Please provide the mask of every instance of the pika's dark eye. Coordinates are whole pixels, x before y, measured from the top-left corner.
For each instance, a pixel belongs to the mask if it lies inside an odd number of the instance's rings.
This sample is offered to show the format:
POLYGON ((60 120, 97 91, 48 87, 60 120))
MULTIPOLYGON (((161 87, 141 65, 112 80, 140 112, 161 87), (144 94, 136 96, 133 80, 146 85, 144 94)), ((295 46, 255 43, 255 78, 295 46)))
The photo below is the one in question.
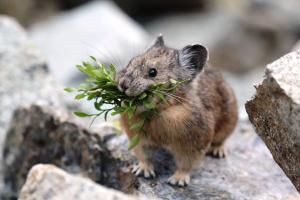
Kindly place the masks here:
POLYGON ((150 77, 155 77, 157 74, 157 70, 154 68, 150 68, 148 73, 150 77))

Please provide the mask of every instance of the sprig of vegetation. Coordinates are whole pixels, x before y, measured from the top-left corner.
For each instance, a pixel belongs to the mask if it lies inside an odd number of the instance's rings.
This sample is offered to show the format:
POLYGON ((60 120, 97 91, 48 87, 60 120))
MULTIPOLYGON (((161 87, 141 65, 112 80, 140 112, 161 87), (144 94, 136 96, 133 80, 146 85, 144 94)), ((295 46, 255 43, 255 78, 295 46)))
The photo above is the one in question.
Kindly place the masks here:
MULTIPOLYGON (((77 94, 74 99, 79 100, 86 99, 89 101, 94 101, 94 106, 97 112, 93 114, 90 114, 82 112, 74 112, 75 115, 79 117, 95 117, 94 119, 99 116, 104 115, 104 119, 107 120, 109 114, 114 115, 120 114, 122 115, 126 114, 131 124, 130 129, 139 132, 144 132, 143 128, 146 121, 150 119, 153 115, 158 114, 157 106, 154 102, 154 98, 156 98, 160 101, 167 102, 166 95, 168 93, 174 92, 178 86, 185 81, 181 81, 171 80, 166 83, 158 83, 150 87, 148 90, 137 96, 131 97, 122 92, 118 89, 118 85, 116 78, 117 71, 114 65, 104 66, 106 65, 100 63, 93 57, 91 57, 92 61, 91 63, 84 62, 80 65, 75 66, 88 77, 85 83, 80 84, 78 88, 65 88, 65 92, 76 92, 77 94), (136 122, 131 122, 139 106, 143 106, 145 111, 139 114, 140 121, 136 122)), ((129 149, 131 149, 137 145, 141 136, 137 134, 130 139, 129 149)))

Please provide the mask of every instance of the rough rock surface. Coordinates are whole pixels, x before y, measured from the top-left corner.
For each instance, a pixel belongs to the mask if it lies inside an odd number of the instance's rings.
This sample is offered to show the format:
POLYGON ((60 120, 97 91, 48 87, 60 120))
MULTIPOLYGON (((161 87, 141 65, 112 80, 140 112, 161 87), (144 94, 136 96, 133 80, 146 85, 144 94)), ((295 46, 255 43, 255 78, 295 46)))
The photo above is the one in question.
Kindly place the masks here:
POLYGON ((40 163, 51 163, 64 169, 69 172, 86 176, 99 183, 106 186, 129 192, 130 187, 134 186, 135 177, 126 170, 127 162, 121 162, 117 159, 112 158, 109 152, 103 144, 102 140, 98 134, 89 132, 74 123, 67 121, 66 115, 59 113, 54 114, 50 110, 37 106, 30 107, 16 110, 5 142, 4 151, 4 165, 3 170, 5 183, 11 187, 13 194, 17 194, 21 187, 24 183, 28 172, 33 165, 40 163))
MULTIPOLYGON (((255 199, 262 200, 293 200, 300 199, 300 195, 286 176, 273 160, 270 153, 264 144, 255 133, 251 125, 248 121, 240 121, 235 133, 228 142, 229 152, 229 156, 225 159, 215 159, 207 156, 200 165, 198 165, 192 173, 191 185, 186 188, 181 188, 173 187, 167 184, 167 179, 174 171, 174 161, 165 151, 159 151, 155 153, 153 159, 158 177, 150 180, 139 178, 138 191, 154 198, 176 200, 194 199, 209 200, 221 199, 238 200, 251 200, 255 199)), ((132 156, 127 152, 127 141, 124 135, 119 137, 113 137, 106 142, 108 148, 115 157, 119 157, 125 160, 132 160, 132 156)))
MULTIPOLYGON (((13 20, 6 17, 0 16, 0 92, 0 105, 1 109, 0 116, 0 138, 4 137, 5 129, 10 119, 12 111, 20 105, 45 99, 53 104, 57 104, 58 100, 56 95, 57 93, 52 90, 56 90, 55 85, 48 73, 48 68, 44 60, 39 53, 39 52, 27 39, 27 37, 23 29, 13 20)), ((2 139, 0 139, 0 143, 2 144, 2 139)))
POLYGON ((61 105, 61 98, 58 98, 61 93, 57 91, 61 89, 57 87, 53 80, 49 75, 47 65, 37 49, 29 42, 23 29, 11 18, 0 16, 0 93, 0 105, 1 109, 0 116, 0 146, 1 146, 11 115, 14 109, 21 105, 37 102, 54 105, 61 105))
POLYGON ((33 167, 30 171, 27 177, 26 183, 22 188, 19 198, 19 200, 31 200, 35 199, 52 200, 65 199, 88 200, 96 200, 100 199, 111 200, 141 200, 145 198, 126 195, 118 191, 106 188, 97 184, 86 178, 81 177, 72 175, 52 165, 48 165, 38 164, 33 167))
POLYGON ((300 50, 288 54, 276 61, 268 65, 266 69, 266 76, 262 83, 256 87, 257 92, 253 99, 246 103, 246 108, 250 120, 256 128, 257 133, 259 134, 264 141, 271 152, 275 160, 294 184, 298 191, 300 192, 300 50))
POLYGON ((192 174, 191 185, 186 188, 173 187, 167 184, 167 179, 174 170, 174 162, 171 156, 162 150, 156 151, 153 158, 158 176, 157 178, 150 180, 142 178, 136 179, 129 171, 129 165, 135 160, 127 149, 128 142, 125 135, 115 137, 112 131, 100 131, 96 134, 81 128, 59 115, 36 106, 25 109, 19 109, 15 113, 5 145, 5 176, 7 183, 17 191, 24 182, 29 169, 37 163, 50 163, 60 167, 69 172, 86 176, 99 183, 130 193, 143 194, 150 198, 175 200, 194 199, 225 199, 238 200, 243 199, 250 200, 254 199, 267 200, 273 199, 292 200, 300 198, 295 188, 273 160, 269 152, 263 143, 254 132, 248 122, 242 122, 229 142, 230 153, 228 159, 214 159, 207 156, 201 165, 197 166, 192 174))
MULTIPOLYGON (((28 104, 34 102, 39 104, 56 105, 54 106, 63 105, 61 94, 62 88, 58 87, 49 75, 47 65, 37 49, 29 41, 25 32, 13 19, 4 16, 0 16, 0 106, 1 110, 0 115, 0 163, 2 163, 2 150, 3 142, 14 109, 21 105, 28 104)), ((1 181, 0 182, 0 193, 3 191, 1 181)), ((2 179, 1 170, 1 165, 0 168, 0 179, 2 179)))

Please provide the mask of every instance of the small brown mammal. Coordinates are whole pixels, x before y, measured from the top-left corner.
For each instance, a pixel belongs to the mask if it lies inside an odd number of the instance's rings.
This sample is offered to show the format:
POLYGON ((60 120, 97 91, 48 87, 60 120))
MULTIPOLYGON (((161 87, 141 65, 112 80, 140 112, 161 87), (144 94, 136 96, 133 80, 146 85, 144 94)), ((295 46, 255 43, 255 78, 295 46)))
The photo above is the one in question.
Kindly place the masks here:
MULTIPOLYGON (((133 150, 139 162, 133 169, 133 173, 137 175, 142 175, 147 178, 155 175, 153 166, 149 159, 149 155, 144 148, 151 145, 165 148, 172 153, 176 161, 177 169, 173 176, 169 178, 168 182, 173 185, 184 186, 188 184, 190 180, 190 172, 195 163, 201 160, 205 154, 210 154, 216 157, 225 157, 226 153, 224 144, 229 135, 232 133, 236 125, 238 116, 236 99, 232 89, 225 81, 220 73, 215 69, 207 65, 208 57, 208 52, 206 48, 200 45, 189 45, 180 50, 178 50, 165 46, 162 36, 159 36, 151 47, 144 53, 132 59, 129 63, 126 68, 119 72, 118 77, 119 89, 131 97, 139 94, 146 90, 149 86, 157 82, 165 82, 171 79, 180 80, 190 80, 178 89, 175 94, 168 94, 168 103, 159 105, 159 115, 154 117, 145 123, 144 128, 147 133, 139 133, 141 138, 139 143, 133 150)), ((126 132, 129 138, 137 134, 128 128, 130 127, 127 117, 124 114, 121 118, 122 125, 126 132)))

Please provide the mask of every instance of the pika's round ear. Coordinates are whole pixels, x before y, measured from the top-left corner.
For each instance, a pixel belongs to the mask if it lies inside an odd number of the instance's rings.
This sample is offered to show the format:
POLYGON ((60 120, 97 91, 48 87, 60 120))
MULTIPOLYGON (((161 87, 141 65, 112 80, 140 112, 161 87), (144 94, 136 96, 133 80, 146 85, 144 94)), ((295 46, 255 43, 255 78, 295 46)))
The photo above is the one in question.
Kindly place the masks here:
POLYGON ((209 58, 209 56, 207 48, 201 45, 197 44, 195 45, 190 45, 186 46, 182 49, 179 52, 179 61, 181 66, 186 68, 196 70, 200 70, 200 72, 208 60, 209 58))
POLYGON ((152 44, 148 49, 154 48, 155 47, 160 48, 158 47, 163 47, 164 46, 164 42, 163 35, 161 34, 158 36, 157 37, 152 44))

